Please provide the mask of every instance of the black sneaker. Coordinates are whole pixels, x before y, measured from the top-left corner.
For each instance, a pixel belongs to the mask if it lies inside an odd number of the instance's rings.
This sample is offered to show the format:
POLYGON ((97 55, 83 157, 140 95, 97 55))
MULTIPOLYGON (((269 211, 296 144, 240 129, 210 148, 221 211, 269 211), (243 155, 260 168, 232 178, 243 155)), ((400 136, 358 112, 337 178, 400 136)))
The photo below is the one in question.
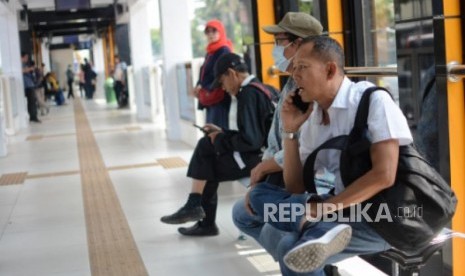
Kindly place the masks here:
POLYGON ((202 226, 200 222, 197 222, 197 223, 190 227, 182 227, 178 228, 178 232, 183 235, 188 236, 215 236, 219 234, 219 230, 217 226, 216 225, 208 226, 202 226))
POLYGON ((30 119, 30 122, 40 123, 42 122, 38 119, 37 118, 33 119, 30 119))
POLYGON ((171 215, 163 216, 161 219, 162 222, 169 224, 180 224, 188 222, 193 222, 198 221, 204 218, 205 218, 205 213, 202 207, 200 206, 194 207, 188 206, 184 205, 186 206, 181 207, 177 212, 171 215))

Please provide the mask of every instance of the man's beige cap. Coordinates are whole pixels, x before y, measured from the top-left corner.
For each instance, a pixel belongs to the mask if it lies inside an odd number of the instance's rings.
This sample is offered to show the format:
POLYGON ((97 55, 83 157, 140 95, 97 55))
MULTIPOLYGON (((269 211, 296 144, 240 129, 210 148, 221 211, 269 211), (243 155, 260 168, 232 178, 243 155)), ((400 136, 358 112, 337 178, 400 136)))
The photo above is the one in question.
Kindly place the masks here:
POLYGON ((310 15, 306 13, 300 12, 287 12, 283 18, 277 25, 272 25, 261 27, 264 31, 270 34, 285 33, 283 32, 291 33, 299 37, 305 38, 305 37, 313 35, 321 35, 323 28, 321 24, 317 19, 310 15))

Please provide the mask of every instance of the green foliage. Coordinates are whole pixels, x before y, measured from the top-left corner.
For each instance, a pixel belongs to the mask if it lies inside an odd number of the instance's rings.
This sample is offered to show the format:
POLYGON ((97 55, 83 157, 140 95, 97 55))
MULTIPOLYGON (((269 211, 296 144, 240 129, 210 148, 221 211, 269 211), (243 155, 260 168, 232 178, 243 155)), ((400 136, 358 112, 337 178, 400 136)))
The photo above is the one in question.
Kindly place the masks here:
POLYGON ((151 38, 152 54, 154 58, 154 59, 158 59, 162 57, 162 50, 161 37, 160 30, 158 29, 151 29, 151 38))
POLYGON ((312 14, 313 6, 313 2, 311 1, 301 1, 303 0, 299 1, 299 11, 302 12, 310 14, 312 14))
POLYGON ((242 33, 241 24, 238 17, 240 13, 240 5, 239 0, 197 0, 194 4, 198 7, 195 11, 195 15, 191 23, 191 29, 193 53, 193 57, 203 57, 205 54, 205 49, 207 45, 206 39, 204 33, 203 33, 206 22, 212 19, 218 19, 224 24, 228 38, 233 42, 234 52, 241 52, 242 46, 242 33))

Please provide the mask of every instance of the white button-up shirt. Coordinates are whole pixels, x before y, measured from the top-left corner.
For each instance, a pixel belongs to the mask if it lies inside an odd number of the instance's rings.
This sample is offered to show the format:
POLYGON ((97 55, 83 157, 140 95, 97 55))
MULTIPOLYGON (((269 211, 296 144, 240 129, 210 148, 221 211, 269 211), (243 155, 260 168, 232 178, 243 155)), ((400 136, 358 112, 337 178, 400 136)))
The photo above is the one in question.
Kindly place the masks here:
MULTIPOLYGON (((346 77, 343 81, 332 104, 328 110, 330 123, 326 125, 321 124, 322 120, 322 111, 316 102, 313 111, 308 119, 307 123, 302 126, 300 140, 300 156, 303 164, 310 153, 324 142, 336 136, 349 134, 353 126, 358 105, 364 91, 373 84, 365 81, 356 83, 352 82, 346 77)), ((385 91, 380 90, 373 93, 370 98, 369 114, 368 119, 368 138, 373 143, 391 139, 398 139, 400 145, 406 145, 412 143, 413 139, 405 117, 397 105, 385 91)), ((323 150, 317 156, 314 170, 319 171, 325 169, 335 175, 335 182, 336 194, 345 189, 339 173, 339 168, 340 150, 323 150)))

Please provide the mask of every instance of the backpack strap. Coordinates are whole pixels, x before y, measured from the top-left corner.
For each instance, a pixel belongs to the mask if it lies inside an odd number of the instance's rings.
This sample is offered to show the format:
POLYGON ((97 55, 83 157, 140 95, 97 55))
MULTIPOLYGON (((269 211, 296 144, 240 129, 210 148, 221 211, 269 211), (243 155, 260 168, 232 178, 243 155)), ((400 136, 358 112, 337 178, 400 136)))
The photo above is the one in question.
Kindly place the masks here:
POLYGON ((313 151, 307 158, 304 165, 303 170, 303 179, 306 191, 310 193, 317 193, 317 192, 314 180, 314 171, 316 158, 318 154, 321 150, 330 149, 335 149, 342 150, 346 148, 348 135, 340 135, 342 136, 337 136, 330 139, 326 141, 313 151))
POLYGON ((352 152, 361 152, 368 149, 371 144, 364 139, 361 139, 365 133, 365 129, 367 128, 367 121, 369 109, 369 102, 370 96, 374 91, 383 90, 390 94, 389 91, 382 87, 373 86, 366 89, 363 94, 358 106, 353 128, 349 135, 342 135, 334 137, 326 141, 314 150, 307 158, 304 164, 303 171, 303 179, 306 190, 310 193, 317 193, 314 178, 315 163, 317 155, 321 150, 332 149, 343 150, 348 150, 352 152), (348 141, 352 142, 351 147, 347 149, 348 141))
POLYGON ((349 141, 360 141, 364 134, 367 127, 367 123, 369 111, 369 102, 371 94, 376 91, 382 90, 388 93, 392 97, 391 93, 387 89, 382 87, 373 86, 366 89, 363 94, 358 106, 357 111, 354 122, 354 126, 349 135, 349 141))
POLYGON ((272 100, 272 96, 271 93, 268 88, 265 87, 262 83, 256 82, 251 82, 247 85, 250 85, 256 88, 266 95, 269 99, 270 100, 272 100))

